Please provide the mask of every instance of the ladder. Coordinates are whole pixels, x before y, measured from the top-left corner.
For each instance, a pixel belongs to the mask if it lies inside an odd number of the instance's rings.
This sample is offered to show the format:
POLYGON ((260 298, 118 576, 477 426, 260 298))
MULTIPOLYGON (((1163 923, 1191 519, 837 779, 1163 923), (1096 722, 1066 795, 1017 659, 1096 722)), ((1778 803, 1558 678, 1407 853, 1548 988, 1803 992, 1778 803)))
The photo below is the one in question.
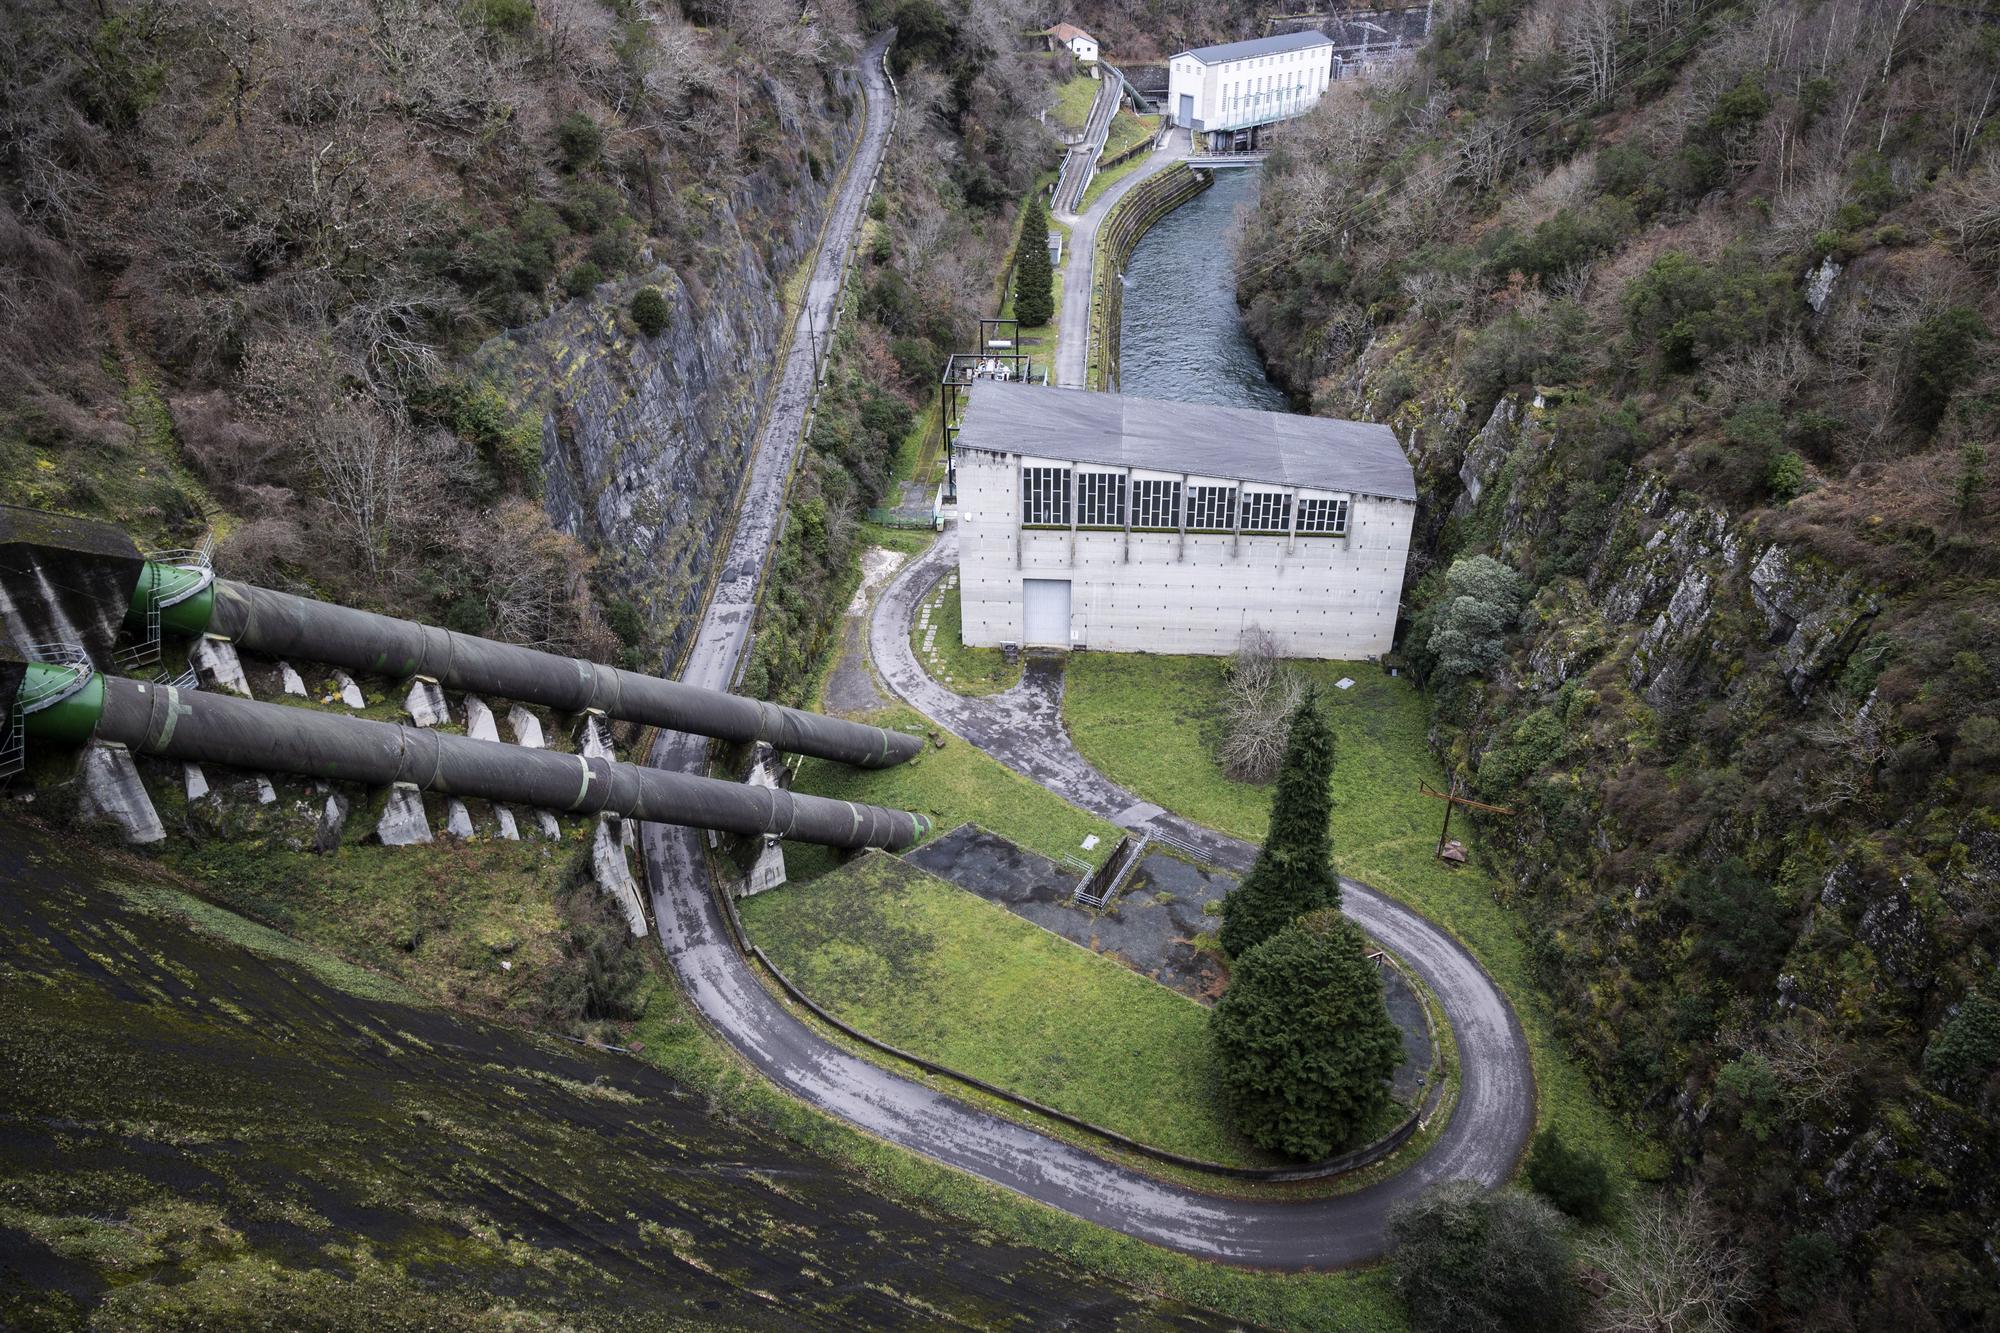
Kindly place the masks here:
POLYGON ((145 557, 149 564, 167 566, 190 572, 194 576, 167 595, 162 595, 157 574, 148 574, 143 613, 143 638, 113 653, 113 664, 124 671, 157 663, 161 655, 163 611, 192 598, 208 588, 214 581, 213 555, 214 539, 211 533, 197 547, 166 550, 150 553, 145 557))
POLYGON ((24 681, 10 710, 7 733, 0 741, 0 778, 15 776, 25 768, 25 726, 27 717, 59 704, 84 688, 96 670, 89 654, 79 645, 68 641, 30 644, 22 654, 30 662, 61 668, 65 674, 49 676, 32 686, 24 681))

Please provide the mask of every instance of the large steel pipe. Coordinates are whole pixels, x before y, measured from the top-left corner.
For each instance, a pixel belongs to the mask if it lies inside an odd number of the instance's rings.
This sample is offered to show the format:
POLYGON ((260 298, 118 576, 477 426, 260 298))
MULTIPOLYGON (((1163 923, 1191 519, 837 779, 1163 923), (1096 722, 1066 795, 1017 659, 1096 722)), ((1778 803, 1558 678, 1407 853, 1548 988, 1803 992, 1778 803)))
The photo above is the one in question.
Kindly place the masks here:
POLYGON ((443 793, 584 815, 606 812, 633 818, 752 835, 771 835, 844 848, 883 847, 894 851, 914 843, 930 827, 924 817, 907 812, 501 743, 106 676, 97 736, 137 752, 181 760, 287 772, 313 778, 378 785, 400 782, 443 793))
POLYGON ((870 767, 887 767, 912 757, 923 745, 918 737, 407 621, 225 580, 216 581, 208 630, 262 655, 301 658, 381 675, 430 677, 448 687, 575 712, 596 708, 610 716, 737 742, 766 741, 779 750, 870 767))

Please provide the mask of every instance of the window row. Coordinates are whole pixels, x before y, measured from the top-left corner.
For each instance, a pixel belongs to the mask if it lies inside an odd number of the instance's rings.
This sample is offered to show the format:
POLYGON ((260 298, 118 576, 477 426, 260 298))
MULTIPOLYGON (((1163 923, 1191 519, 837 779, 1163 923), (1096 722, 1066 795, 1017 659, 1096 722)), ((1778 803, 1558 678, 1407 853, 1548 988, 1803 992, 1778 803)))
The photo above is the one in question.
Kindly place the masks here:
MULTIPOLYGON (((1073 469, 1036 465, 1022 470, 1022 521, 1025 526, 1070 526, 1073 469)), ((1077 525, 1085 527, 1124 527, 1127 521, 1127 476, 1119 472, 1083 472, 1074 476, 1077 525)), ((1136 479, 1131 482, 1131 525, 1143 529, 1178 529, 1182 522, 1182 483, 1176 480, 1136 479)), ((1186 523, 1189 530, 1237 531, 1238 488, 1232 486, 1194 485, 1188 487, 1186 523)), ((1242 490, 1241 532, 1280 533, 1292 531, 1293 496, 1287 492, 1242 490)), ((1347 531, 1349 500, 1308 498, 1299 500, 1297 532, 1342 535, 1347 531)))

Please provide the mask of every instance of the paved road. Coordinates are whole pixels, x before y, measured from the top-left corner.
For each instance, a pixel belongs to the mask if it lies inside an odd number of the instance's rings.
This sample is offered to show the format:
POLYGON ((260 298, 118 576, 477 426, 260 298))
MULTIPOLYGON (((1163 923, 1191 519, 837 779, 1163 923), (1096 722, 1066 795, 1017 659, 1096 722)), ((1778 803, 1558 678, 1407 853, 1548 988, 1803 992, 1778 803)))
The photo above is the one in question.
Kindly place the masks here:
MULTIPOLYGON (((1354 1195, 1299 1203, 1224 1199, 1160 1182, 915 1083, 829 1043, 765 991, 733 946, 711 892, 699 831, 647 824, 642 848, 661 944, 692 1002, 715 1029, 776 1085, 872 1134, 1093 1222, 1184 1252, 1237 1263, 1288 1268, 1322 1268, 1368 1261, 1381 1254, 1387 1210, 1432 1180, 1460 1176, 1493 1182, 1508 1173, 1528 1130, 1532 1103, 1523 1041, 1513 1015, 1477 964, 1423 920, 1353 884, 1349 895, 1357 916, 1431 982, 1443 996, 1460 1044, 1465 1083, 1459 1110, 1442 1141, 1419 1167, 1354 1195), (1511 1049, 1517 1060, 1491 1058, 1511 1049)), ((690 683, 722 688, 745 648, 762 557, 770 547, 811 379, 810 352, 801 336, 783 370, 769 426, 760 442, 725 568, 682 675, 690 683)), ((886 142, 889 105, 876 42, 864 62, 869 119, 829 229, 808 297, 827 313, 873 166, 886 142)), ((872 627, 879 662, 943 723, 976 733, 975 719, 928 695, 895 666, 895 639, 908 657, 903 625, 918 593, 956 548, 949 536, 883 595, 902 609, 884 611, 872 627)), ((1137 820, 1129 796, 1087 771, 1065 740, 1047 757, 1092 805, 1137 820)), ((669 735, 655 748, 652 763, 685 769, 699 764, 703 746, 690 738, 669 735)), ((1247 847, 1176 822, 1218 858, 1242 864, 1247 847)), ((1011 760, 1032 772, 1036 743, 1011 760)), ((986 739, 1004 759, 1012 749, 991 735, 986 739)))
POLYGON ((1140 182, 1165 170, 1186 156, 1191 146, 1186 131, 1176 128, 1143 164, 1105 190, 1082 214, 1063 219, 1071 224, 1061 308, 1058 314, 1058 350, 1052 378, 1055 384, 1067 387, 1086 387, 1091 299, 1094 277, 1094 240, 1097 230, 1112 206, 1140 182))

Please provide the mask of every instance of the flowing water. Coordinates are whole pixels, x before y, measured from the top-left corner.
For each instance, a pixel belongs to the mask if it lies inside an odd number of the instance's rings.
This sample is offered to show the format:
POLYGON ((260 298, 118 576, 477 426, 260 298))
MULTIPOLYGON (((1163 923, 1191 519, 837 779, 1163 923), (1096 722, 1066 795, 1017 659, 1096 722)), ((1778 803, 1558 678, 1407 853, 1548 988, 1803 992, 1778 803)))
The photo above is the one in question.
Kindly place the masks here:
POLYGON ((1234 257, 1238 211, 1255 203, 1261 172, 1253 167, 1219 171, 1211 188, 1164 217, 1141 238, 1125 270, 1119 356, 1120 392, 1145 397, 1277 411, 1289 410, 1287 395, 1267 379, 1259 354, 1242 327, 1235 298, 1234 257))

